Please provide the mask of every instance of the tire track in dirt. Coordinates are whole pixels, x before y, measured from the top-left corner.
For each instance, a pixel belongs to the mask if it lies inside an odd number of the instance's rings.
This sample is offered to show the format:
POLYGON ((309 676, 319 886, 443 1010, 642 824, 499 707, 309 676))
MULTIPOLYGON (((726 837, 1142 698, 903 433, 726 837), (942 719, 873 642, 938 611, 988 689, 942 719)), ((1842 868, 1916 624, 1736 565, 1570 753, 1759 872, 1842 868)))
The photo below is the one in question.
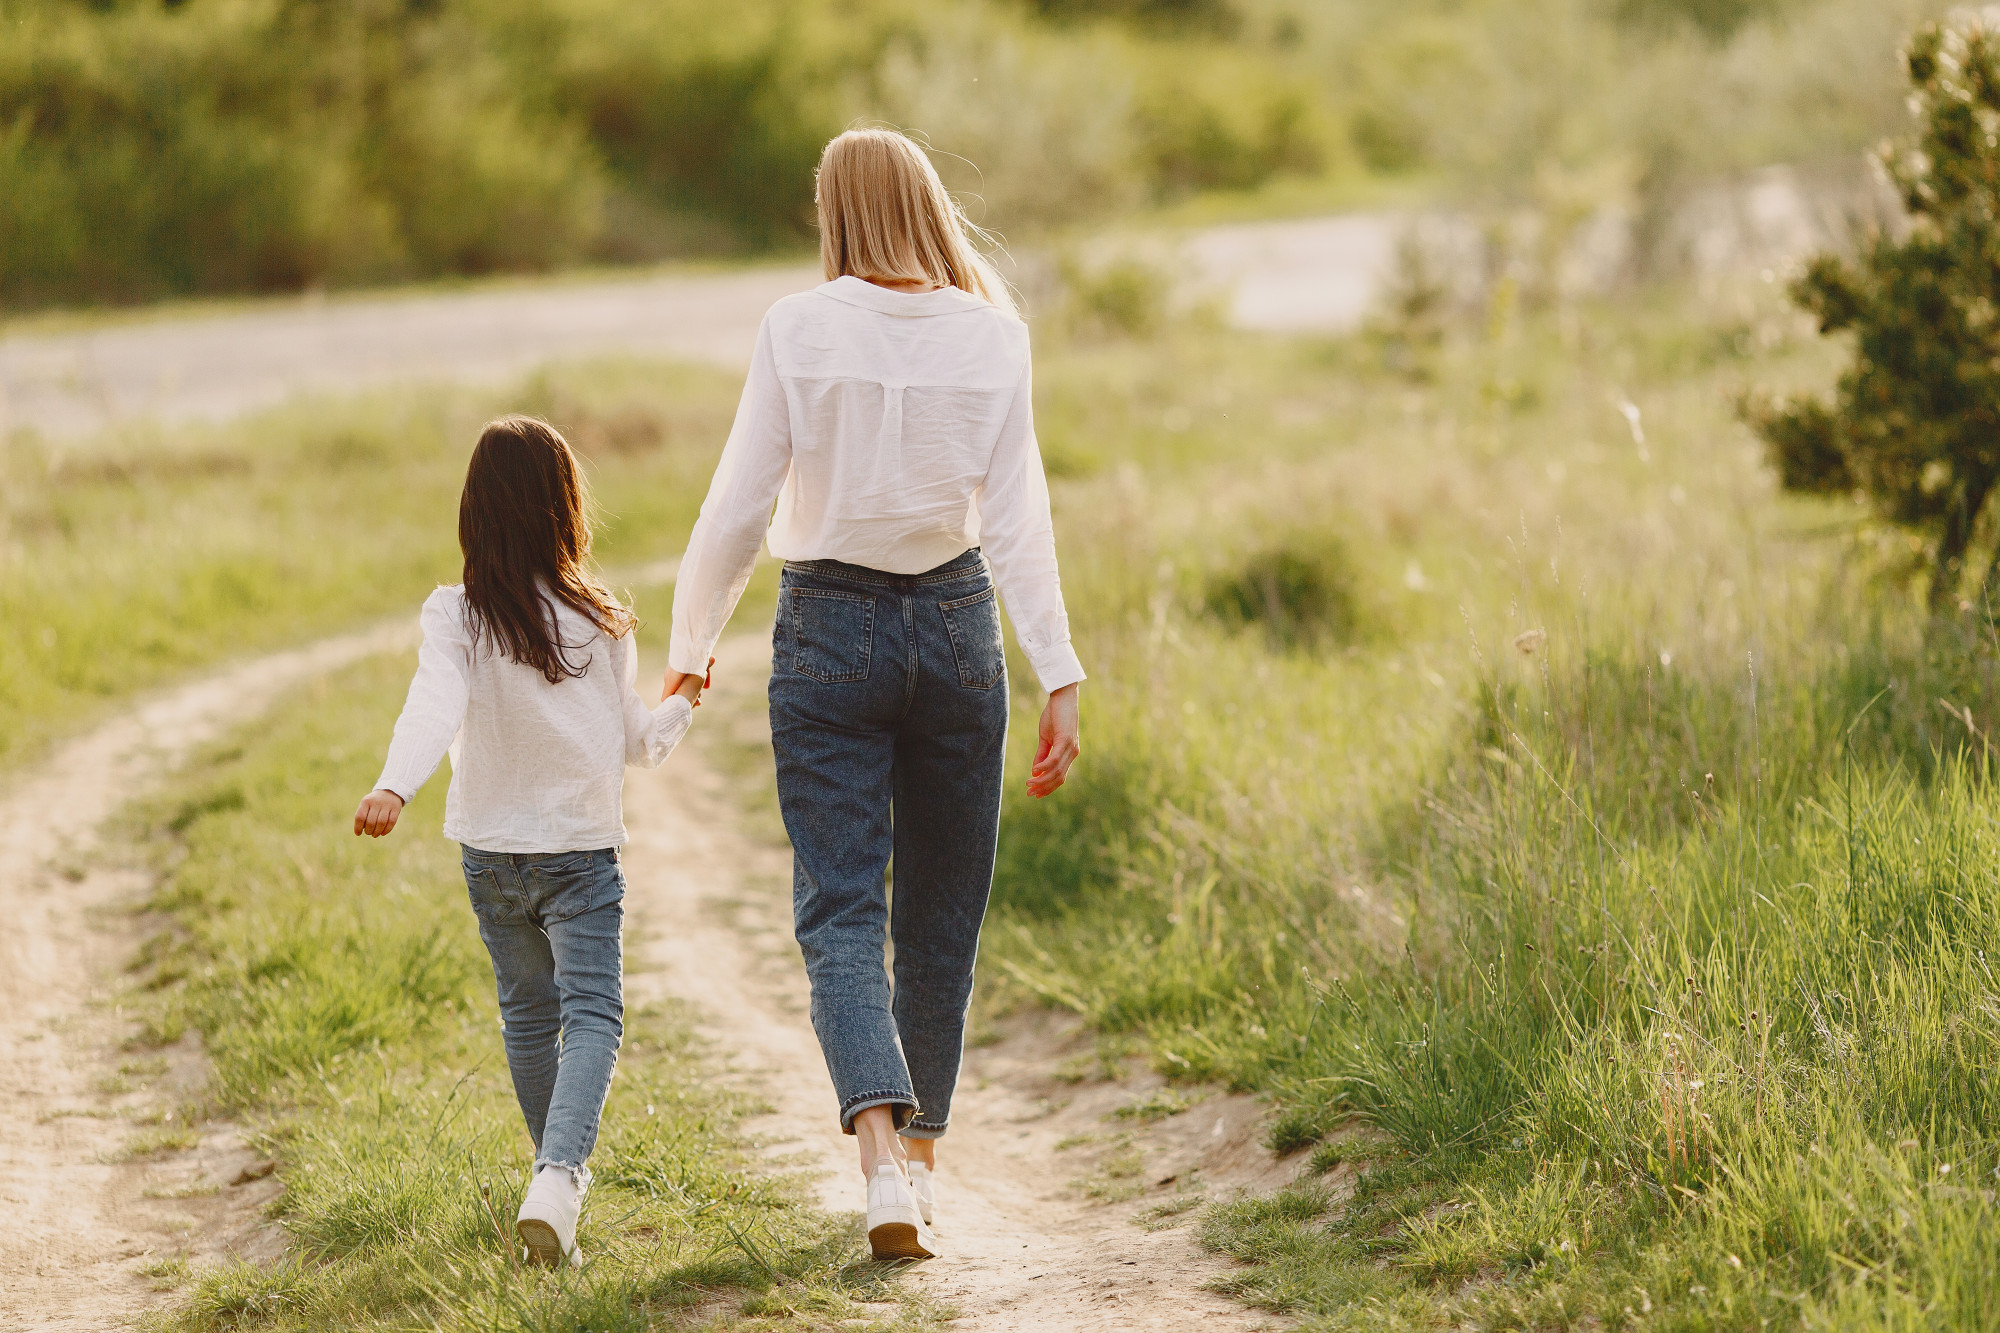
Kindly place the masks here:
POLYGON ((153 788, 198 747, 257 717, 286 692, 312 677, 414 642, 413 624, 399 623, 251 660, 159 695, 58 747, 50 757, 0 784, 0 916, 10 927, 0 937, 0 1202, 8 1210, 7 1245, 0 1249, 0 1327, 12 1333, 93 1333, 123 1325, 159 1300, 144 1271, 149 1259, 184 1253, 195 1262, 229 1252, 255 1257, 276 1254, 279 1242, 259 1211, 279 1187, 226 1121, 187 1129, 177 1107, 202 1092, 207 1062, 193 1039, 137 1060, 119 1054, 134 1025, 118 1009, 122 972, 140 942, 141 924, 132 912, 150 886, 149 876, 101 858, 99 827, 129 801, 153 788))
MULTIPOLYGON (((1090 1045, 1071 1023, 1032 1013, 1016 1017, 993 1041, 970 1050, 951 1133, 939 1146, 943 1257, 914 1269, 910 1279, 925 1294, 960 1311, 955 1327, 979 1333, 1270 1328, 1280 1324, 1203 1288, 1231 1264, 1199 1249, 1185 1227, 1140 1228, 1133 1217, 1170 1199, 1227 1197, 1240 1188, 1269 1188, 1290 1178, 1298 1163, 1275 1163, 1262 1148, 1263 1109, 1249 1097, 1212 1096, 1156 1125, 1127 1128, 1108 1114, 1161 1088, 1158 1077, 1128 1071, 1119 1079, 1066 1080, 1063 1066, 1088 1064, 1090 1045), (1088 1188, 1116 1201, 1091 1203, 1088 1188)), ((769 668, 769 637, 743 636, 721 646, 714 687, 679 753, 658 771, 633 773, 627 787, 628 988, 634 1001, 671 996, 696 1005, 704 1034, 775 1110, 748 1127, 777 1155, 803 1158, 820 1170, 820 1197, 836 1213, 859 1210, 861 1186, 853 1140, 838 1131, 833 1091, 807 1017, 805 976, 789 926, 790 855, 772 816, 745 810, 743 771, 768 773, 763 683, 769 668)))

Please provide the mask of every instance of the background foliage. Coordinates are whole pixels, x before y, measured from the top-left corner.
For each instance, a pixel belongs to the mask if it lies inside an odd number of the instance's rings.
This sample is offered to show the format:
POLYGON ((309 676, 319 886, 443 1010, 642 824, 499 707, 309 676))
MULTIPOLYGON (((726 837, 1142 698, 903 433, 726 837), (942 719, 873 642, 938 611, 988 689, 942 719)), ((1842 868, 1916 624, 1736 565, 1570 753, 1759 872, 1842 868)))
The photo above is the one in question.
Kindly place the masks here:
POLYGON ((1845 155, 1880 133, 1896 112, 1892 46, 1919 0, 1424 0, 1406 5, 1278 0, 750 0, 725 6, 681 0, 0 0, 0 306, 134 301, 181 293, 271 290, 763 250, 809 240, 810 170, 823 140, 858 118, 880 118, 927 133, 978 216, 1016 235, 1210 191, 1252 191, 1286 178, 1359 184, 1413 174, 1450 189, 1544 203, 1585 190, 1589 204, 1659 209, 1690 182, 1748 165, 1845 155))

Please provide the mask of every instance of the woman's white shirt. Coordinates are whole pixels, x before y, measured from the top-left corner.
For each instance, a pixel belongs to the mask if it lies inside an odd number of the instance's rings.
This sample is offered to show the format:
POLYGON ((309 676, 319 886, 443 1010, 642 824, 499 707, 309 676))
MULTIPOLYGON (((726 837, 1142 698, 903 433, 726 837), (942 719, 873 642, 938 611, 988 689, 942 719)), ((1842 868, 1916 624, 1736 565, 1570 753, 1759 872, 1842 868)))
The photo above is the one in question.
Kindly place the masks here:
POLYGON ((690 727, 692 707, 678 694, 650 709, 634 690, 637 661, 631 635, 612 640, 586 617, 553 598, 558 631, 581 675, 551 684, 539 671, 511 660, 487 635, 477 642, 468 629, 463 587, 439 587, 423 604, 418 665, 377 786, 410 801, 449 750, 453 762, 444 823, 445 837, 485 851, 532 854, 617 847, 628 840, 622 817, 623 771, 628 764, 651 768, 663 762, 690 727))
POLYGON ((1058 576, 1047 484, 1033 425, 1028 334, 1019 318, 953 287, 914 295, 844 277, 777 302, 763 322, 737 416, 678 574, 669 662, 672 671, 701 673, 748 580, 761 542, 780 560, 832 559, 890 573, 919 574, 981 546, 1019 640, 1044 689, 1053 690, 1085 678, 1072 644, 1058 576))

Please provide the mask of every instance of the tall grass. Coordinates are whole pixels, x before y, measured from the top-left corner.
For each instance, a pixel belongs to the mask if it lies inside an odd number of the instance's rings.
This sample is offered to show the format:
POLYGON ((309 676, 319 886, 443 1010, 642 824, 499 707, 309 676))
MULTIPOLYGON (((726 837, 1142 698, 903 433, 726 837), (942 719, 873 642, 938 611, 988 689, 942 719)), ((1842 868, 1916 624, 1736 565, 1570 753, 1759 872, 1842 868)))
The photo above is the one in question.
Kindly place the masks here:
POLYGON ((507 1076, 490 976, 450 845, 420 831, 439 817, 440 791, 427 788, 395 840, 363 844, 343 829, 356 792, 367 789, 407 676, 407 661, 384 658, 314 683, 255 730, 208 757, 133 821, 155 846, 165 874, 151 906, 165 924, 147 948, 140 973, 155 1040, 198 1029, 214 1066, 207 1111, 234 1114, 279 1162, 285 1186, 272 1211, 290 1246, 275 1266, 230 1263, 190 1274, 183 1297, 149 1324, 157 1330, 422 1328, 530 1333, 586 1329, 616 1333, 674 1326, 820 1327, 857 1318, 875 1329, 930 1326, 876 1265, 866 1262, 849 1222, 822 1213, 798 1180, 761 1168, 737 1138, 750 1101, 721 1087, 679 1009, 633 1014, 593 1164, 596 1180, 578 1237, 589 1261, 583 1272, 544 1275, 511 1263, 501 1239, 525 1188, 532 1155, 507 1076))
POLYGON ((1927 623, 1904 577, 1908 547, 1843 505, 1804 507, 1778 496, 1727 402, 1735 384, 1824 376, 1832 359, 1756 285, 1710 304, 1683 297, 1492 322, 1451 335, 1421 378, 1376 342, 1218 347, 1189 335, 1076 350, 1044 416, 1058 450, 1074 431, 1099 452, 1061 488, 1066 581, 1088 666, 1088 766, 1065 800, 1009 807, 993 941, 996 980, 1079 1012, 1106 1035, 1140 1038, 1163 1073, 1268 1091, 1277 1106, 1271 1143, 1339 1174, 1207 1213, 1206 1239, 1253 1264, 1228 1289, 1324 1327, 1980 1327, 1993 1299, 1994 1116, 1996 872, 1988 736, 2000 700, 1986 622, 1927 623), (1382 629, 1372 636, 1304 642, 1212 591, 1270 570, 1273 542, 1299 560, 1331 540, 1382 629))

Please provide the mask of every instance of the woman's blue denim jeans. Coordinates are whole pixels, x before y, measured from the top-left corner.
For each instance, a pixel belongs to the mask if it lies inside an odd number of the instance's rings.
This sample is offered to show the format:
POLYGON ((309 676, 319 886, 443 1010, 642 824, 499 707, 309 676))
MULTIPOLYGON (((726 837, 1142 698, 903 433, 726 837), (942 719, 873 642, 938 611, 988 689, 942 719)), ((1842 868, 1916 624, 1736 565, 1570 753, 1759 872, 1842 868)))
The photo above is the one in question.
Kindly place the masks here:
POLYGON ((622 1039, 622 925, 624 880, 616 849, 538 855, 494 853, 463 846, 463 869, 482 938, 492 959, 504 1029, 504 1044, 517 1098, 537 1153, 534 1166, 555 1165, 568 1169, 581 1189, 590 1184, 586 1160, 596 1144, 600 1119, 622 1039))
POLYGON ((830 561, 790 563, 783 569, 769 695, 778 795, 794 851, 794 923, 811 983, 811 1017, 836 1088, 843 1130, 867 1106, 890 1105, 905 1136, 936 1137, 945 1133, 959 1068, 976 951, 992 877, 1002 790, 1008 691, 998 605, 989 572, 977 549, 927 573, 902 577, 830 561), (884 939, 893 940, 893 991, 884 965, 884 939), (884 887, 893 864, 893 903, 884 887))

